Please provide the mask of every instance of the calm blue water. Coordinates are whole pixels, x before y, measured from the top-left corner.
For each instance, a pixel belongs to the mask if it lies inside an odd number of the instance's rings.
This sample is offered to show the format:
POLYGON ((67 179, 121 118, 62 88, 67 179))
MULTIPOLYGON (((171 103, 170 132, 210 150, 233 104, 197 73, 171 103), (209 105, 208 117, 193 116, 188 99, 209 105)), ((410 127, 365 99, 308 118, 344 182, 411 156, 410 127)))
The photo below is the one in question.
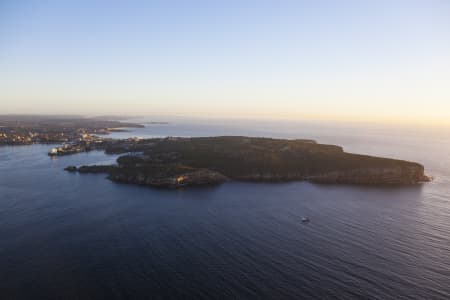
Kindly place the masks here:
POLYGON ((340 144, 348 151, 404 158, 424 163, 429 174, 437 177, 433 183, 410 188, 383 188, 348 186, 316 185, 305 183, 271 184, 228 183, 214 188, 178 190, 163 190, 112 183, 101 175, 68 173, 63 171, 64 166, 97 163, 112 163, 116 157, 97 152, 50 159, 46 154, 50 146, 39 145, 0 148, 0 299, 122 299, 138 298, 173 299, 178 298, 201 299, 246 298, 297 299, 304 298, 331 299, 450 299, 450 139, 443 133, 375 128, 358 128, 347 125, 247 122, 222 123, 218 122, 175 120, 170 125, 153 125, 127 133, 114 133, 116 137, 134 135, 146 137, 172 135, 194 136, 228 134, 308 138, 314 138, 320 142, 340 144), (306 225, 300 222, 302 216, 308 216, 312 221, 306 225))

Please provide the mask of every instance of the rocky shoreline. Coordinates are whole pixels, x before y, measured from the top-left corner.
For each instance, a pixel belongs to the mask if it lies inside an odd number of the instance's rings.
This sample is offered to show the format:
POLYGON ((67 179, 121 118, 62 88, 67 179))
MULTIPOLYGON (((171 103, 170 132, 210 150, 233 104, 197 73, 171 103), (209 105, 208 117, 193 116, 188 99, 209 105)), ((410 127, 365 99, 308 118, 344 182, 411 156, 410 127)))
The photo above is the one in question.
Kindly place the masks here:
POLYGON ((423 165, 413 162, 346 153, 340 146, 318 144, 310 140, 288 140, 244 137, 212 137, 208 138, 174 138, 139 140, 130 148, 129 141, 123 143, 115 142, 112 149, 105 148, 105 152, 120 153, 129 153, 118 158, 117 165, 103 166, 71 166, 65 169, 70 172, 89 173, 107 173, 109 179, 116 182, 168 188, 191 186, 216 185, 229 180, 259 182, 309 181, 314 183, 380 185, 412 185, 430 181, 430 177, 426 177, 423 165), (131 148, 138 149, 139 153, 129 154, 131 148))

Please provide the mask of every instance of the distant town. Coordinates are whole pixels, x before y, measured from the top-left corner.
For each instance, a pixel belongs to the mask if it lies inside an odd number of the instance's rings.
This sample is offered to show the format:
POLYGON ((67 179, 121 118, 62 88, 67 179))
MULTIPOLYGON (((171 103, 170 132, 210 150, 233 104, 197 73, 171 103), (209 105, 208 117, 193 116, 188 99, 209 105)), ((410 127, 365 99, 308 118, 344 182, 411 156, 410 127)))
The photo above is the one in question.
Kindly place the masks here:
POLYGON ((138 124, 107 120, 99 118, 66 117, 54 116, 0 115, 0 145, 19 145, 42 144, 62 144, 62 146, 52 149, 52 154, 61 154, 72 151, 84 151, 84 149, 91 147, 104 141, 99 135, 105 135, 115 131, 124 131, 124 128, 132 128, 145 127, 142 125, 138 124))

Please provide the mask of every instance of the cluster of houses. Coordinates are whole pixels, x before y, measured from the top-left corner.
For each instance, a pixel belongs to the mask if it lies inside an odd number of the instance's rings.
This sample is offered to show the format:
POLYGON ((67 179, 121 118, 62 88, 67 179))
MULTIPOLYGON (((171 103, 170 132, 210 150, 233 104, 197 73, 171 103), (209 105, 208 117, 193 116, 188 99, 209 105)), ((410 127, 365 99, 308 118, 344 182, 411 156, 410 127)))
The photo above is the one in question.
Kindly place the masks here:
POLYGON ((96 144, 103 144, 104 140, 94 135, 89 134, 85 133, 80 136, 76 141, 62 144, 61 146, 52 148, 48 154, 51 156, 55 156, 71 154, 83 152, 91 150, 96 148, 96 144))

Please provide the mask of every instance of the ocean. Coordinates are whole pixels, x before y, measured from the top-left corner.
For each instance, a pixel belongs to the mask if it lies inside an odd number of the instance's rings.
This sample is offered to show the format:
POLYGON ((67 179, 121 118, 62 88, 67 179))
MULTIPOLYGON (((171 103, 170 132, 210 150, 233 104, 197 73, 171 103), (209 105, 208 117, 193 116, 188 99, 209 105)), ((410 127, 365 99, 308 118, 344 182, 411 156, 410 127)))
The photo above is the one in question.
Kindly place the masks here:
POLYGON ((112 164, 117 157, 97 151, 52 159, 46 155, 52 145, 11 146, 0 147, 0 298, 5 299, 371 299, 450 299, 450 133, 436 130, 337 123, 187 119, 180 118, 166 119, 144 118, 136 122, 168 121, 168 124, 147 124, 145 128, 113 133, 111 137, 123 138, 131 136, 147 137, 237 135, 314 139, 318 142, 341 145, 348 152, 368 154, 416 161, 425 165, 426 174, 435 177, 433 182, 411 187, 383 187, 336 185, 317 185, 305 182, 277 183, 272 184, 231 182, 215 187, 168 190, 113 183, 100 174, 74 174, 63 171, 67 165, 112 164), (301 223, 301 217, 309 217, 310 223, 301 223))

